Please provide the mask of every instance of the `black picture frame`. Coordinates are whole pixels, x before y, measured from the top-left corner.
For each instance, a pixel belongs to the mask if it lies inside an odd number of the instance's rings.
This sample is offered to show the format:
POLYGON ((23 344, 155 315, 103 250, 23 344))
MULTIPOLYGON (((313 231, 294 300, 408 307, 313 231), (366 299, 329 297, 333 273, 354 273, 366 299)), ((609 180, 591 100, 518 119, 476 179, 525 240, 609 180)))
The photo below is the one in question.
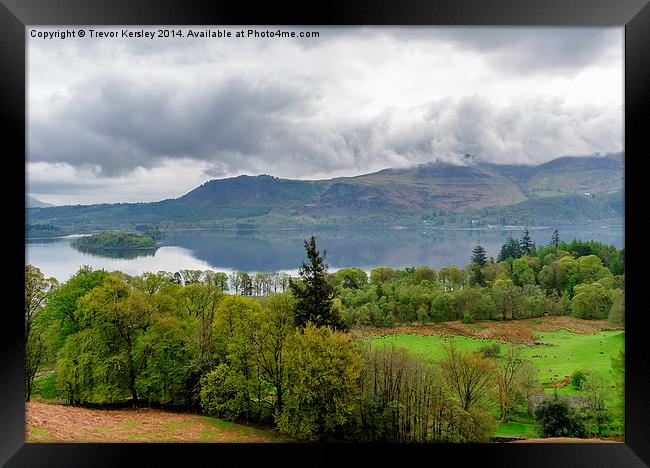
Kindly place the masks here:
POLYGON ((10 226, 0 234, 8 264, 3 270, 3 318, 0 343, 0 409, 0 463, 10 466, 126 466, 143 462, 150 466, 206 463, 239 465, 270 464, 313 466, 352 463, 358 454, 364 464, 443 463, 501 466, 641 467, 650 465, 650 361, 644 352, 644 313, 640 296, 644 278, 640 265, 645 259, 641 248, 644 235, 640 196, 642 187, 644 147, 650 104, 650 9, 647 0, 466 0, 355 1, 331 0, 316 5, 304 4, 296 8, 268 2, 254 7, 244 2, 153 0, 0 0, 0 97, 4 138, 3 165, 7 166, 2 187, 5 213, 9 211, 10 226), (252 444, 25 444, 22 324, 18 291, 25 286, 19 273, 24 266, 24 230, 15 226, 25 220, 24 190, 25 120, 25 45, 27 25, 80 25, 84 24, 107 25, 172 24, 329 25, 454 25, 625 26, 625 249, 633 254, 626 257, 626 416, 625 443, 525 444, 348 445, 328 445, 294 444, 277 446, 252 444))

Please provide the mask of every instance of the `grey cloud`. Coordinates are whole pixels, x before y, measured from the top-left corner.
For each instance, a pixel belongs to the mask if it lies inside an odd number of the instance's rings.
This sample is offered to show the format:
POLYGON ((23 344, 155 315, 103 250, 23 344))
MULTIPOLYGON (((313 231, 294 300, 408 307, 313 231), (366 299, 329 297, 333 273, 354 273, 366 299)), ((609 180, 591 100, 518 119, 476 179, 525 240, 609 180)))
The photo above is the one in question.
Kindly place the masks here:
MULTIPOLYGON (((353 173, 438 160, 459 162, 467 152, 487 162, 539 163, 564 154, 583 154, 599 151, 619 151, 622 138, 622 125, 618 111, 594 106, 573 108, 556 99, 536 98, 498 107, 482 96, 468 96, 459 100, 443 99, 409 110, 388 109, 373 118, 345 124, 310 120, 310 90, 270 83, 254 84, 232 78, 207 89, 181 89, 170 86, 147 89, 128 81, 120 80, 85 85, 75 93, 74 106, 69 106, 53 117, 29 120, 29 162, 63 162, 79 168, 95 168, 99 176, 115 176, 127 174, 138 167, 153 168, 167 159, 187 158, 209 163, 204 173, 211 177, 249 173, 269 173, 280 176, 309 178, 315 173, 324 174, 345 171, 353 173)), ((38 187, 38 193, 45 193, 45 187, 38 187)))
POLYGON ((145 88, 125 80, 106 80, 101 83, 87 83, 75 92, 74 102, 53 118, 32 118, 29 123, 29 160, 33 162, 63 162, 80 167, 100 167, 100 175, 122 175, 138 167, 152 167, 165 158, 187 157, 202 160, 226 158, 262 153, 274 136, 285 132, 286 118, 282 115, 289 110, 298 111, 306 97, 294 89, 279 85, 252 85, 241 80, 232 79, 207 90, 182 90, 172 87, 145 88))
POLYGON ((495 106, 486 98, 479 96, 468 96, 456 102, 445 99, 430 104, 420 122, 415 127, 418 131, 410 134, 406 140, 399 135, 391 135, 383 141, 387 149, 407 156, 412 162, 424 162, 438 159, 460 163, 464 154, 471 154, 486 162, 525 164, 538 164, 565 154, 589 154, 597 151, 608 152, 621 150, 622 123, 617 112, 602 108, 573 108, 557 98, 551 99, 534 98, 506 106, 495 106))
POLYGON ((425 27, 393 28, 388 31, 401 41, 424 41, 447 42, 465 50, 472 50, 483 54, 492 64, 495 69, 508 73, 530 74, 535 73, 571 73, 601 58, 604 50, 610 47, 616 47, 623 51, 623 40, 622 28, 580 27, 460 27, 425 27))

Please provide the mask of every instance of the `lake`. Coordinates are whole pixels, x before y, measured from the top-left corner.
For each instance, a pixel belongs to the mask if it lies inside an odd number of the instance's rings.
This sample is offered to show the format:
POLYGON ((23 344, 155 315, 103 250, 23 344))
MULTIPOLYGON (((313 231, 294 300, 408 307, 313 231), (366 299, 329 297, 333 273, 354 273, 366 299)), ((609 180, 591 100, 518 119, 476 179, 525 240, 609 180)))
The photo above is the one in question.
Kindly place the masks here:
MULTIPOLYGON (((223 232, 205 230, 179 231, 168 234, 155 252, 139 252, 137 256, 113 253, 111 257, 81 252, 71 246, 74 236, 44 239, 27 239, 26 244, 26 262, 37 267, 47 276, 53 276, 64 282, 84 264, 96 269, 119 270, 130 275, 136 275, 146 271, 166 271, 173 272, 183 269, 215 270, 229 273, 233 271, 260 272, 285 271, 296 276, 299 265, 306 259, 303 241, 313 234, 316 238, 319 251, 328 250, 326 259, 331 271, 346 267, 359 267, 367 271, 378 266, 401 268, 426 264, 435 269, 451 265, 462 267, 468 263, 473 247, 479 242, 486 250, 488 256, 496 257, 502 244, 509 235, 519 239, 522 230, 484 229, 469 230, 407 229, 374 228, 365 230, 361 229, 311 230, 306 229, 223 232)), ((554 229, 558 229, 561 239, 569 241, 574 238, 600 241, 620 248, 624 247, 624 227, 584 226, 554 226, 554 227, 530 229, 531 238, 538 245, 548 244, 554 229)))

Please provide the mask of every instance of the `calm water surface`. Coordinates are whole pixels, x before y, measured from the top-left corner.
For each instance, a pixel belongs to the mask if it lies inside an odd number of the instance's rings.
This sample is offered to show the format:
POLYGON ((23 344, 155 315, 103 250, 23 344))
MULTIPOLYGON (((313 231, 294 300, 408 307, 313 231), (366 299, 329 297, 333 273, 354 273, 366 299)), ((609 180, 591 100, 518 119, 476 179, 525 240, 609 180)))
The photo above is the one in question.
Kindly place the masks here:
MULTIPOLYGON (((80 252, 71 246, 74 237, 47 239, 31 239, 26 242, 26 262, 37 266, 47 276, 53 276, 63 282, 85 264, 95 269, 118 270, 133 276, 146 271, 177 271, 181 269, 215 270, 229 273, 233 271, 261 272, 284 271, 295 274, 305 257, 303 241, 313 234, 316 238, 319 250, 327 250, 327 261, 331 271, 345 267, 358 267, 368 270, 380 266, 403 268, 425 264, 437 269, 448 265, 466 266, 477 242, 484 246, 488 256, 496 257, 501 246, 509 235, 519 239, 521 230, 417 230, 413 229, 331 230, 280 230, 227 232, 217 231, 181 231, 170 234, 162 241, 162 246, 155 251, 132 258, 109 257, 80 252)), ((584 226, 557 226, 561 240, 581 239, 595 240, 623 248, 624 234, 622 227, 584 226)), ((536 245, 547 245, 555 227, 529 230, 536 245)))

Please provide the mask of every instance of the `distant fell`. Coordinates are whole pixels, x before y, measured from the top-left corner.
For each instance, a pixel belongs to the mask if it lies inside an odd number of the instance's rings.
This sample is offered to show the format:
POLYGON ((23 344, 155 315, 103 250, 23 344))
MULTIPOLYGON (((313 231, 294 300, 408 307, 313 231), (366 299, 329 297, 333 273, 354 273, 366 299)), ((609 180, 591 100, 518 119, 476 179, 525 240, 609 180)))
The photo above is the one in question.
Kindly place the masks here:
POLYGON ((550 212, 558 207, 568 218, 563 221, 572 222, 578 218, 591 220, 615 217, 619 207, 612 208, 606 203, 571 202, 574 210, 563 207, 559 198, 570 196, 591 197, 622 192, 624 186, 623 153, 602 156, 564 157, 536 166, 503 165, 473 162, 464 166, 435 162, 404 168, 391 168, 368 174, 324 180, 303 180, 283 179, 269 175, 243 176, 211 180, 178 198, 149 203, 129 203, 49 207, 28 211, 29 222, 73 228, 117 228, 142 223, 171 226, 216 225, 244 223, 260 225, 322 222, 345 223, 369 216, 388 224, 399 217, 413 217, 457 213, 478 213, 483 209, 512 222, 514 216, 526 216, 526 208, 536 212, 550 212), (576 203, 586 209, 583 214, 576 203))

